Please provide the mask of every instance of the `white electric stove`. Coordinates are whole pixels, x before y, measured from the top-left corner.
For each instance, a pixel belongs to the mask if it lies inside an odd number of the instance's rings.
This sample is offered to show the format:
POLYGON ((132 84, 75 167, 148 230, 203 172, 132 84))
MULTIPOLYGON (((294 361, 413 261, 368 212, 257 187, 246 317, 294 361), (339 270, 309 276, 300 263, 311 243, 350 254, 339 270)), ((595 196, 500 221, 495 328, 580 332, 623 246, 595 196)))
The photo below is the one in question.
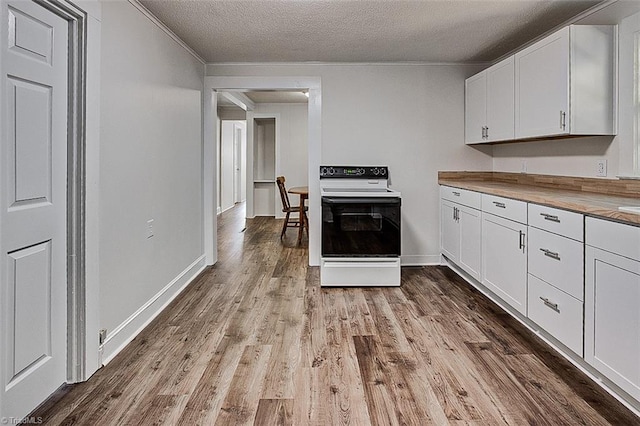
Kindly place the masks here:
POLYGON ((389 188, 388 170, 387 166, 320 166, 320 181, 322 210, 321 286, 400 286, 401 217, 401 193, 389 188))

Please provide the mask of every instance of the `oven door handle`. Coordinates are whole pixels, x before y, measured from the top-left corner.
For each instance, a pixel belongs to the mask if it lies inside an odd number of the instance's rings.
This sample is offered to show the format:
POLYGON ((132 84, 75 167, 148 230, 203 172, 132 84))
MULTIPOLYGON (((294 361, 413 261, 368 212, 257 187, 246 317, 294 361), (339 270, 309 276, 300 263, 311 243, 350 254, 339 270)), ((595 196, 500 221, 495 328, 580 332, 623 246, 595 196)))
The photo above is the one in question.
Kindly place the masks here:
POLYGON ((322 198, 322 203, 331 205, 340 204, 373 204, 396 205, 401 205, 401 199, 397 197, 330 197, 326 196, 322 198))

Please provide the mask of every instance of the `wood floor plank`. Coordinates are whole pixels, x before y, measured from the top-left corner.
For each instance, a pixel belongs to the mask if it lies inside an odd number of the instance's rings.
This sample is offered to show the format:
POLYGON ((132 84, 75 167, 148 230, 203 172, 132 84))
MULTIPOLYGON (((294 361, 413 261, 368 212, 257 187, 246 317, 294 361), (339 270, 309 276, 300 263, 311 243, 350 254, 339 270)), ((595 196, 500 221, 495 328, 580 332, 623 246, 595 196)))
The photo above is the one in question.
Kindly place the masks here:
POLYGON ((281 221, 265 217, 244 220, 242 205, 218 216, 219 259, 188 286, 148 327, 108 364, 85 383, 64 386, 31 415, 50 425, 196 425, 228 424, 339 425, 483 425, 638 425, 640 419, 519 323, 446 267, 403 267, 401 288, 320 288, 319 267, 308 267, 308 249, 297 245, 295 232, 290 232, 280 241, 281 221))
POLYGON ((365 293, 365 298, 369 307, 373 321, 376 326, 376 330, 382 345, 387 350, 402 352, 406 352, 410 351, 410 347, 387 299, 384 292, 379 289, 368 289, 365 293))
POLYGON ((384 370, 386 367, 381 357, 380 351, 376 344, 374 336, 354 336, 353 338, 360 370, 364 387, 368 410, 372 425, 388 425, 393 426, 400 425, 399 417, 393 396, 391 388, 394 385, 388 381, 388 372, 384 370))
POLYGON ((255 417, 254 426, 290 426, 294 425, 293 420, 293 399, 261 399, 258 404, 257 411, 255 417))
POLYGON ((246 346, 241 357, 230 384, 229 390, 225 399, 221 407, 219 415, 216 420, 215 425, 242 425, 253 424, 260 399, 260 394, 271 350, 271 346, 267 345, 246 346))

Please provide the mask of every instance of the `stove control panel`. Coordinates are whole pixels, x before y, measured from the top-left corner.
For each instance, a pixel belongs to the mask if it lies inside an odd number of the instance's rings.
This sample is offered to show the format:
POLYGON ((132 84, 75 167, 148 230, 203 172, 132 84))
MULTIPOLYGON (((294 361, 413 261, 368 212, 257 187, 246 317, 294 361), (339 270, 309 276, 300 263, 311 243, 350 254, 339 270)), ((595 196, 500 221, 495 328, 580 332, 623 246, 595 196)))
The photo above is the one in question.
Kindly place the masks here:
POLYGON ((320 166, 320 178, 351 178, 374 179, 388 179, 388 166, 320 166))

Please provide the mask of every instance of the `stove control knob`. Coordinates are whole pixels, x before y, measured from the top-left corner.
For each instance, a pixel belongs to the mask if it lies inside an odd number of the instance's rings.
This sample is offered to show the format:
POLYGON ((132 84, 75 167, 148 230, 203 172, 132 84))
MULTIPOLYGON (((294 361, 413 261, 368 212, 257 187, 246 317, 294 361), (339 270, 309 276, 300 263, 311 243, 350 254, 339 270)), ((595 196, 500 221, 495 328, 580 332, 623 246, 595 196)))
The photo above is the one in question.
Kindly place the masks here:
POLYGON ((380 168, 380 175, 384 175, 383 176, 387 173, 386 172, 385 168, 380 168))
POLYGON ((324 167, 322 168, 321 169, 321 173, 320 171, 321 176, 323 176, 327 175, 327 169, 328 168, 324 167))
POLYGON ((378 168, 377 167, 373 169, 373 174, 377 176, 380 172, 378 168))
POLYGON ((335 171, 333 167, 330 167, 328 170, 328 174, 330 175, 334 175, 335 171))
POLYGON ((359 168, 358 170, 358 174, 360 175, 364 175, 365 173, 365 169, 363 168, 359 168))

